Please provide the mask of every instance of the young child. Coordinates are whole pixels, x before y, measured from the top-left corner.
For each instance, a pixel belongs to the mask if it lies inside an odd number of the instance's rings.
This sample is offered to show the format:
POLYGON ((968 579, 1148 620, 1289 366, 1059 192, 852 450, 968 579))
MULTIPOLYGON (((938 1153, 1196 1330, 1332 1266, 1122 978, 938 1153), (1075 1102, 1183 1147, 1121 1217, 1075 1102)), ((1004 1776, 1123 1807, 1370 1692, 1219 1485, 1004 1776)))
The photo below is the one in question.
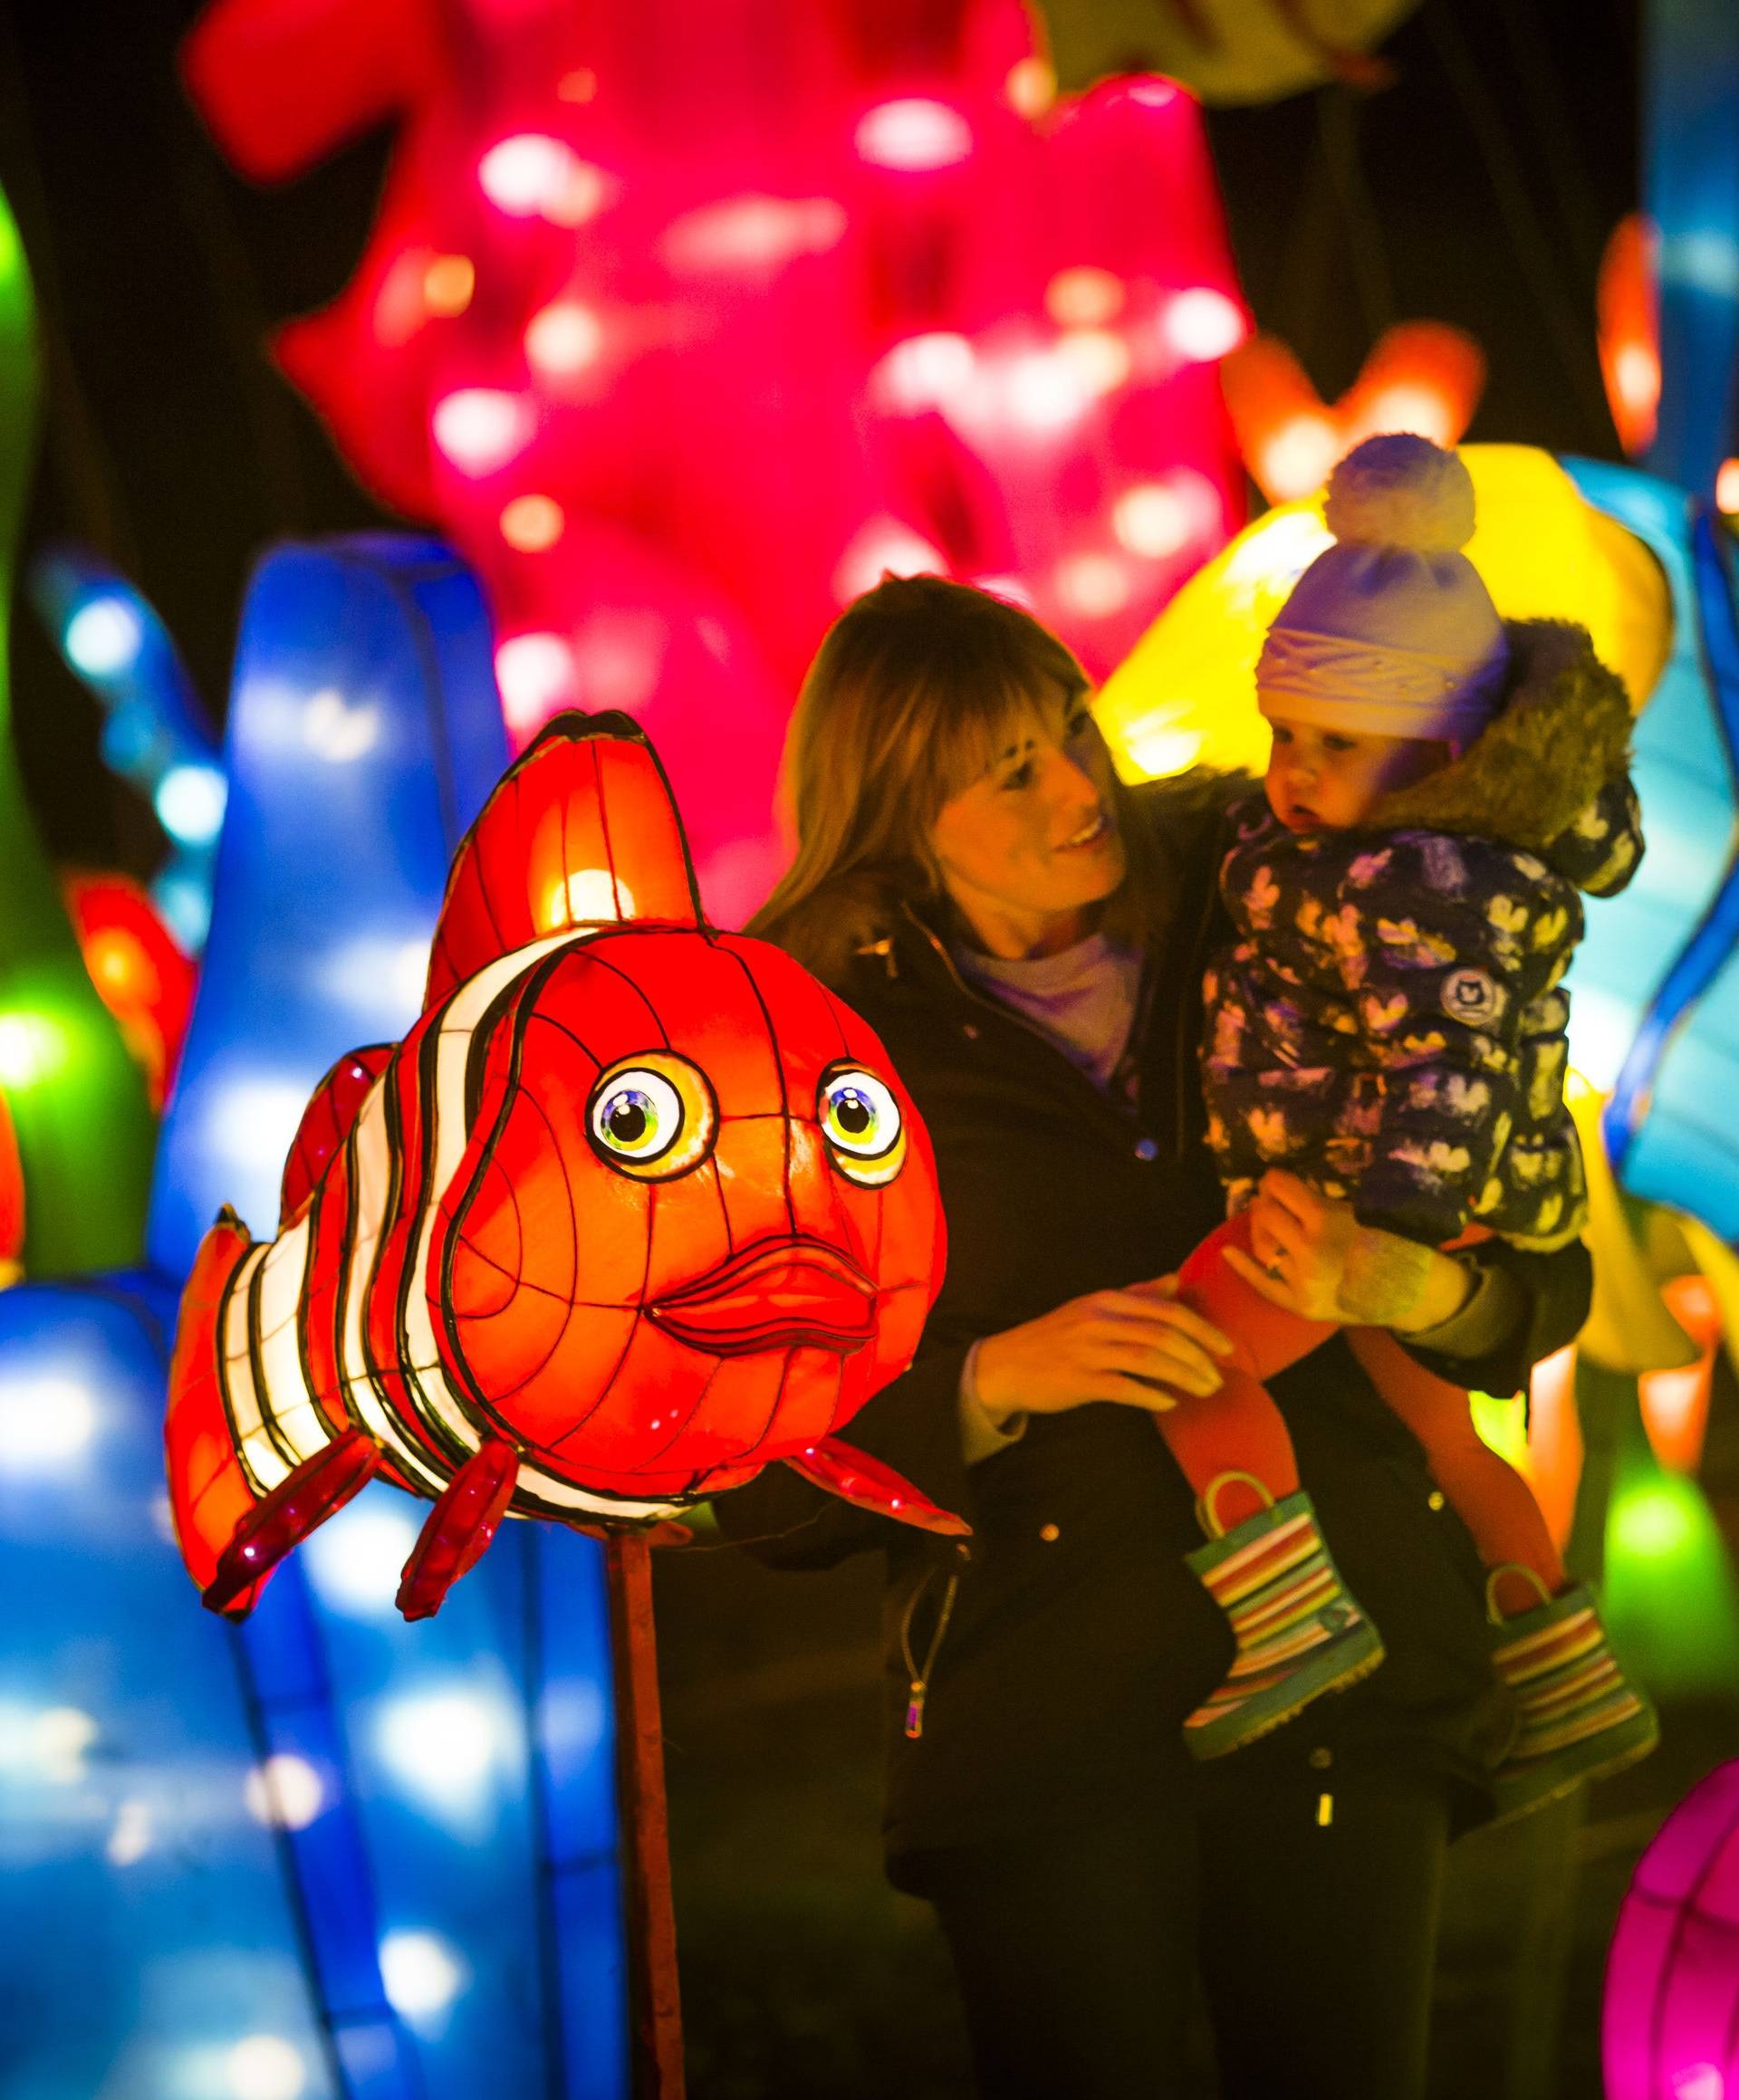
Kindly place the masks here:
MULTIPOLYGON (((1641 856, 1637 807, 1625 768, 1631 720, 1624 690, 1579 628, 1542 621, 1504 626, 1461 548, 1474 531, 1473 485, 1460 459, 1416 436, 1369 439, 1335 470, 1324 515, 1336 542, 1306 570, 1269 632, 1257 671, 1258 702, 1273 732, 1264 793, 1240 806, 1219 881, 1237 936, 1207 975, 1203 1067, 1209 1130, 1232 1215, 1182 1271, 1183 1293, 1238 1344, 1220 1390, 1156 1418, 1192 1486, 1209 1541, 1189 1563, 1231 1618, 1238 1648, 1229 1677, 1189 1721, 1190 1747, 1203 1758, 1233 1750, 1378 1666, 1381 1641, 1340 1582, 1299 1481, 1284 1423, 1261 1383, 1334 1331, 1274 1307, 1222 1258, 1226 1245, 1250 1248, 1244 1210, 1268 1168, 1283 1166, 1371 1225, 1432 1249, 1497 1233, 1524 1247, 1551 1250, 1577 1236, 1586 1220, 1582 1161, 1563 1097, 1568 1000, 1560 984, 1583 926, 1580 895, 1621 889, 1641 856)), ((1465 1392, 1427 1373, 1385 1332, 1367 1327, 1350 1338, 1381 1395, 1422 1443, 1437 1485, 1466 1524, 1487 1567, 1495 1666, 1517 1695, 1522 1722, 1496 1782, 1501 1809, 1511 1813, 1646 1753, 1656 1739, 1653 1712, 1619 1673, 1586 1591, 1571 1587, 1529 1488, 1475 1434, 1465 1392)))

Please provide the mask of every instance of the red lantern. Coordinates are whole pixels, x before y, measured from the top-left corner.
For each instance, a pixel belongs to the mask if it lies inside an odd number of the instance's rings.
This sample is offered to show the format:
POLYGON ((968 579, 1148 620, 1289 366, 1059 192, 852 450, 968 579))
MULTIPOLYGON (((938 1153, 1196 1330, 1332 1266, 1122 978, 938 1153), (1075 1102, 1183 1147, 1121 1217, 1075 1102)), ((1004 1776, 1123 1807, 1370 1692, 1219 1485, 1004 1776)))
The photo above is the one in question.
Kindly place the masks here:
POLYGON ((116 1022, 128 1049, 145 1073, 152 1106, 160 1111, 171 1085, 189 1020, 197 976, 196 967, 168 931, 143 887, 130 877, 113 874, 69 873, 62 877, 62 894, 92 985, 116 1022))
POLYGON ((701 918, 680 823, 656 756, 626 716, 560 716, 504 778, 456 857, 435 938, 424 1013, 402 1043, 344 1059, 316 1091, 286 1166, 281 1232, 261 1245, 227 1213, 206 1238, 184 1297, 167 1427, 172 1505, 185 1559, 211 1607, 243 1616, 276 1559, 377 1473, 437 1501, 399 1594, 407 1616, 430 1614, 510 1510, 590 1529, 655 1521, 780 1461, 850 1501, 935 1530, 966 1528, 834 1433, 909 1361, 941 1278, 943 1223, 928 1138, 875 1035, 800 966, 769 945, 714 930, 701 918))
POLYGON ((1370 351, 1352 386, 1332 405, 1324 404, 1292 350, 1277 338, 1259 334, 1232 351, 1221 363, 1221 386, 1240 449, 1253 477, 1272 503, 1313 494, 1340 458, 1368 436, 1398 430, 1418 433, 1448 448, 1465 432, 1483 390, 1486 366, 1473 338, 1444 323, 1423 321, 1397 324, 1384 332, 1370 351))
POLYGON ((1654 443, 1661 388, 1657 263, 1657 235, 1644 215, 1633 212, 1619 223, 1603 251, 1597 287, 1598 344, 1604 387, 1615 427, 1627 456, 1638 457, 1654 443))
POLYGON ((1639 1860, 1615 1928, 1607 1970, 1602 2044, 1606 2100, 1722 2100, 1739 2081, 1739 1760, 1722 1766, 1696 1788, 1668 1818, 1639 1860))

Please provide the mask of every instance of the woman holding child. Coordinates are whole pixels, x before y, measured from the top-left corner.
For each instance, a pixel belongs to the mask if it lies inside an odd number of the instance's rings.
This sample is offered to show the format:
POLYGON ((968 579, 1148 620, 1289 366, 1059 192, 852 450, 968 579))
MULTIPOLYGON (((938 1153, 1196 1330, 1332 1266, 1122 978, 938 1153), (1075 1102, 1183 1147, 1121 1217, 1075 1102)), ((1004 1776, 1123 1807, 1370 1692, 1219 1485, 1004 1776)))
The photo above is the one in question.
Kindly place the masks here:
POLYGON ((1244 781, 1119 784, 1068 650, 1017 608, 937 579, 887 580, 835 624, 804 686, 789 751, 800 850, 754 930, 792 949, 877 1030, 933 1136, 949 1228, 948 1275, 915 1365, 856 1417, 848 1434, 974 1524, 962 1546, 852 1515, 775 1470, 720 1504, 721 1522, 779 1566, 884 1549, 890 1735, 886 1838, 891 1878, 936 1904, 960 1978, 982 2094, 1098 2099, 1182 2090, 1194 1969, 1201 1972, 1227 2095, 1406 2097, 1422 2092, 1438 1884, 1448 1836, 1498 1808, 1512 1813, 1648 1748, 1653 1717, 1612 1666, 1588 1598, 1567 1587, 1520 1482, 1494 1476, 1468 1442, 1465 1388, 1509 1393, 1579 1328, 1589 1304, 1580 1171, 1561 1101, 1562 972, 1580 925, 1577 887, 1617 887, 1638 857, 1620 690, 1577 628, 1502 627, 1459 548, 1473 524, 1465 469, 1420 440, 1376 439, 1342 471, 1340 532, 1275 624, 1257 686, 1277 735, 1264 796, 1244 781), (1479 802, 1484 740, 1521 722, 1544 739, 1523 829, 1479 802), (1360 842, 1369 910, 1352 893, 1344 839, 1360 842), (1552 753, 1574 746, 1579 770, 1553 784, 1552 753))

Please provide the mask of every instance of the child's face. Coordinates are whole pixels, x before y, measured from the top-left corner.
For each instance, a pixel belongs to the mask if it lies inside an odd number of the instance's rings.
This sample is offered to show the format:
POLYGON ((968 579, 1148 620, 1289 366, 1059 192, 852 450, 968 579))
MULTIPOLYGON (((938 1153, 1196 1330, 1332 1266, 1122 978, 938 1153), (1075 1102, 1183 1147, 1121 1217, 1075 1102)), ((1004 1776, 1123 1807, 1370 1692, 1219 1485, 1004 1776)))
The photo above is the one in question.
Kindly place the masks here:
POLYGON ((1331 729, 1275 714, 1269 716, 1273 739, 1264 783, 1270 806, 1280 821, 1295 831, 1356 829, 1379 798, 1440 769, 1455 753, 1446 742, 1400 738, 1331 729))

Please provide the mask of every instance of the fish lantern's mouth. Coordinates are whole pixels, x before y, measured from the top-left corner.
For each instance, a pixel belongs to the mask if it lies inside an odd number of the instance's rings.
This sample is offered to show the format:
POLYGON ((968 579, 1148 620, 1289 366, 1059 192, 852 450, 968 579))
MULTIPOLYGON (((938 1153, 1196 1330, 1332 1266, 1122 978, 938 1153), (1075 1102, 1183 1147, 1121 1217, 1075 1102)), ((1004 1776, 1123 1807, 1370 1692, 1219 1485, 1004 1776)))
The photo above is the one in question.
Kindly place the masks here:
POLYGON ((783 1239, 757 1243, 690 1283, 647 1306, 647 1316, 675 1338, 697 1349, 718 1356, 735 1356, 800 1346, 817 1347, 849 1355, 866 1345, 874 1334, 875 1290, 860 1271, 837 1250, 817 1241, 783 1239))

